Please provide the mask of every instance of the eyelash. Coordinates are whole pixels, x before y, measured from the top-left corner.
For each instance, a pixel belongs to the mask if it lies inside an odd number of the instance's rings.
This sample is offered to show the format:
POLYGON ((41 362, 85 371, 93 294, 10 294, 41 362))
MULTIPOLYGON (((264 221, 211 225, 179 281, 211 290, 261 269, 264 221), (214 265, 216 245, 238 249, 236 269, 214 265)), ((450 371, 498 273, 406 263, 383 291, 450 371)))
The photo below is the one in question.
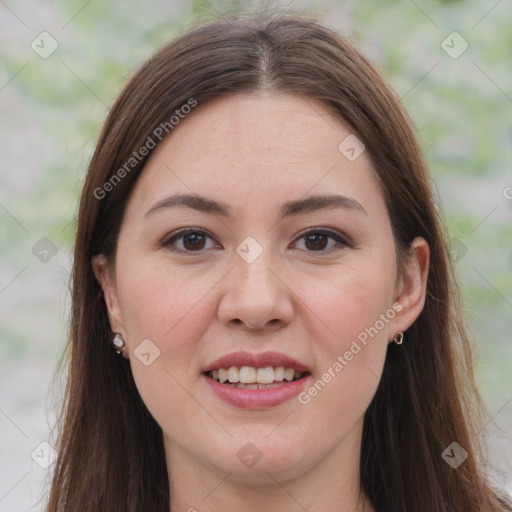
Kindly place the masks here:
MULTIPOLYGON (((206 249, 202 249, 197 251, 193 251, 178 249, 171 247, 174 242, 190 234, 201 234, 213 239, 213 238, 206 230, 199 228, 185 228, 173 234, 170 237, 163 240, 160 245, 173 252, 190 254, 197 253, 202 253, 206 249)), ((300 235, 297 240, 302 239, 313 234, 319 234, 326 235, 336 241, 336 245, 326 250, 313 251, 313 250, 306 252, 315 253, 329 253, 335 250, 340 250, 344 247, 350 247, 350 245, 346 239, 336 232, 323 228, 314 228, 300 235)))

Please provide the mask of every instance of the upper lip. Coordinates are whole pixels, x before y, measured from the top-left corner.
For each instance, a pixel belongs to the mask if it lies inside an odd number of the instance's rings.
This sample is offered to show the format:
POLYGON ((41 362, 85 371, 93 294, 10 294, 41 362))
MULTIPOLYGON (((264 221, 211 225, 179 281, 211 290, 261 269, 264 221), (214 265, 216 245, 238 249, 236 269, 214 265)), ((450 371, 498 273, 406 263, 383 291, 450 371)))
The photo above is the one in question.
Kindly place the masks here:
POLYGON ((276 367, 281 366, 294 369, 301 372, 308 372, 309 370, 307 366, 292 358, 284 354, 272 351, 256 354, 243 351, 238 351, 223 356, 207 365, 204 370, 205 373, 210 371, 233 366, 241 367, 242 366, 249 366, 259 368, 270 366, 276 367))

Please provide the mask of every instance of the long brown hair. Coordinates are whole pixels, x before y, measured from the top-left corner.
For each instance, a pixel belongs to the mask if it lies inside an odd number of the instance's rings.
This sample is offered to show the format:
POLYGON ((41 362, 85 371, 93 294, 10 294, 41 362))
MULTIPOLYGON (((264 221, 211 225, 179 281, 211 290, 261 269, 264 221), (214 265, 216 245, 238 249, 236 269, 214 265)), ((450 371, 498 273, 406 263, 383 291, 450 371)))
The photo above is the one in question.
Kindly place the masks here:
POLYGON ((284 14, 223 18, 199 25, 167 44, 141 66, 125 86, 109 112, 87 172, 79 207, 72 279, 72 311, 66 396, 61 416, 58 452, 47 512, 169 512, 170 502, 168 477, 161 430, 142 402, 132 377, 129 362, 116 356, 101 289, 92 273, 91 258, 102 253, 115 264, 116 244, 127 200, 153 149, 127 168, 126 164, 154 133, 155 128, 165 123, 192 98, 200 105, 217 97, 266 89, 280 93, 295 93, 322 101, 336 115, 349 124, 367 148, 386 201, 398 253, 405 257, 414 237, 425 237, 431 250, 426 305, 407 333, 405 345, 389 344, 382 380, 365 416, 361 452, 361 488, 378 512, 486 512, 505 510, 505 498, 499 498, 485 477, 484 454, 477 434, 484 423, 484 409, 473 379, 470 339, 460 312, 458 293, 440 219, 430 185, 431 178, 408 117, 395 93, 366 59, 346 39, 308 17, 284 14), (466 460, 454 470, 441 455, 455 441, 469 454, 466 460), (107 193, 99 192, 109 180, 112 185, 107 193))

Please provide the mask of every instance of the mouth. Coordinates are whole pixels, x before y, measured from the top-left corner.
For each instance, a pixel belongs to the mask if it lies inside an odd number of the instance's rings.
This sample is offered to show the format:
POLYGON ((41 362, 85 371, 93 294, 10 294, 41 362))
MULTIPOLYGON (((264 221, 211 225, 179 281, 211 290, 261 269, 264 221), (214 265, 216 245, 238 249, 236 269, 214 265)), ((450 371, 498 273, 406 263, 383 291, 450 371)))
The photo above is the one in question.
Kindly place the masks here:
POLYGON ((299 361, 285 354, 271 351, 257 354, 244 351, 240 351, 225 355, 203 368, 203 376, 214 395, 229 405, 244 409, 265 409, 281 405, 300 393, 306 386, 311 377, 310 368, 299 361))
POLYGON ((221 384, 235 388, 251 390, 264 389, 268 389, 285 386, 286 384, 303 379, 310 375, 310 371, 300 371, 293 368, 289 368, 282 366, 267 366, 263 367, 245 366, 231 366, 224 368, 220 368, 204 372, 205 376, 221 384))

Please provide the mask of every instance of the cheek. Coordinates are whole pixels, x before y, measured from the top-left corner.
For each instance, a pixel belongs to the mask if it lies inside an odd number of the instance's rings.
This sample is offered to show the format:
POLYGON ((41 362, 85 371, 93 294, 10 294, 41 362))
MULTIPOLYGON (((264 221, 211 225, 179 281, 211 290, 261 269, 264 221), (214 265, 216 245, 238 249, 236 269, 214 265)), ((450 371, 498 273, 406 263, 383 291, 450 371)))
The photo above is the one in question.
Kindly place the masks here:
POLYGON ((183 270, 169 264, 152 265, 147 263, 138 265, 125 265, 123 279, 119 284, 119 289, 124 321, 135 344, 143 338, 150 338, 160 345, 163 350, 167 350, 167 345, 171 344, 174 351, 179 344, 189 346, 206 327, 209 322, 207 311, 205 311, 207 294, 213 287, 218 279, 205 272, 183 270))
POLYGON ((183 272, 179 273, 168 265, 159 266, 127 264, 119 265, 119 275, 118 286, 124 323, 128 334, 127 340, 133 376, 140 394, 148 408, 159 422, 164 421, 166 417, 178 413, 178 408, 190 398, 181 385, 186 385, 197 374, 196 361, 197 343, 204 337, 204 333, 211 321, 211 307, 208 303, 208 293, 216 281, 198 273, 194 278, 183 272))
POLYGON ((349 349, 352 341, 358 338, 364 342, 364 335, 370 328, 374 337, 378 337, 372 329, 376 323, 380 338, 387 338, 389 321, 394 317, 395 313, 392 307, 395 281, 395 273, 391 271, 382 272, 380 268, 394 268, 390 266, 372 264, 354 260, 354 262, 345 264, 331 271, 323 277, 313 276, 301 280, 300 296, 317 317, 316 323, 324 328, 325 336, 319 336, 318 340, 324 340, 326 353, 334 354, 349 349))
POLYGON ((348 436, 361 421, 376 392, 380 379, 381 368, 385 355, 385 348, 381 345, 376 345, 371 348, 365 348, 349 362, 341 363, 339 361, 331 362, 323 374, 312 380, 310 386, 305 388, 304 392, 299 395, 298 415, 303 423, 302 429, 308 433, 309 438, 318 440, 319 447, 328 452, 332 447, 332 443, 338 443, 348 436), (371 349, 374 361, 369 362, 369 354, 371 349))
MULTIPOLYGON (((299 399, 300 403, 313 414, 305 416, 315 418, 324 416, 328 412, 329 419, 324 422, 324 428, 332 428, 333 432, 348 431, 367 408, 377 389, 385 360, 389 337, 389 324, 396 314, 392 306, 395 276, 393 272, 380 272, 380 266, 365 266, 360 263, 345 267, 331 276, 331 280, 322 283, 317 279, 303 281, 304 300, 315 314, 310 314, 311 321, 316 327, 315 340, 319 371, 312 382, 299 399)), ((313 421, 309 428, 316 429, 313 421)))

